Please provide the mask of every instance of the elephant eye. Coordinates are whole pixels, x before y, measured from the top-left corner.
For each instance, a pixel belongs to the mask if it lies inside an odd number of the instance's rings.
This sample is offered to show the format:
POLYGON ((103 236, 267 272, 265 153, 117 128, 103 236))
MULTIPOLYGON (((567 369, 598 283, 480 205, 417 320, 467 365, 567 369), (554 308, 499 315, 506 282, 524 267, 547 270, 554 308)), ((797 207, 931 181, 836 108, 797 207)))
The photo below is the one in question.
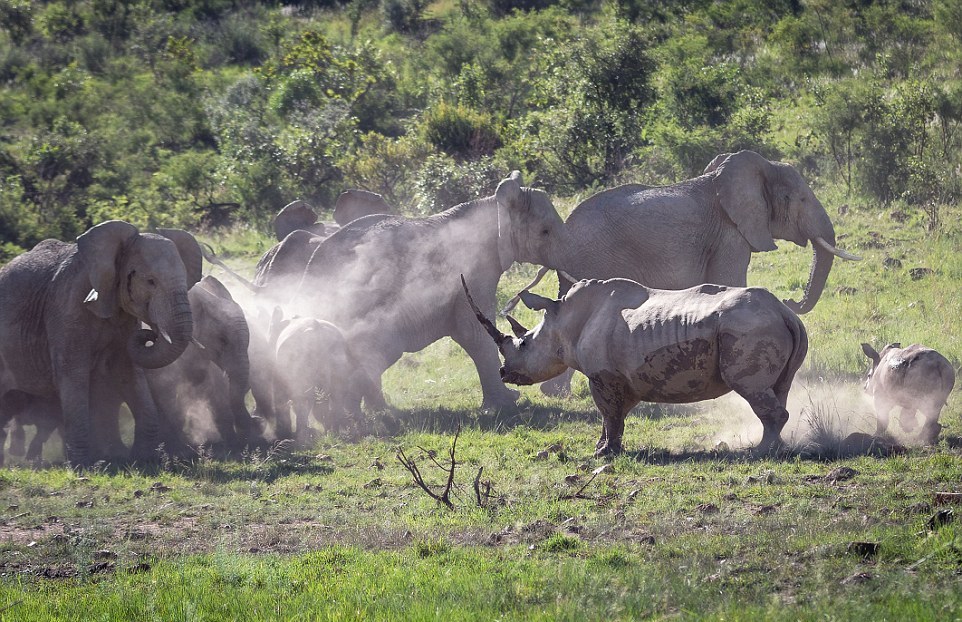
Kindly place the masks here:
POLYGON ((544 236, 548 235, 549 233, 549 229, 546 228, 541 231, 541 235, 544 236))
POLYGON ((157 284, 153 278, 148 278, 147 280, 147 284, 153 287, 154 286, 157 284))

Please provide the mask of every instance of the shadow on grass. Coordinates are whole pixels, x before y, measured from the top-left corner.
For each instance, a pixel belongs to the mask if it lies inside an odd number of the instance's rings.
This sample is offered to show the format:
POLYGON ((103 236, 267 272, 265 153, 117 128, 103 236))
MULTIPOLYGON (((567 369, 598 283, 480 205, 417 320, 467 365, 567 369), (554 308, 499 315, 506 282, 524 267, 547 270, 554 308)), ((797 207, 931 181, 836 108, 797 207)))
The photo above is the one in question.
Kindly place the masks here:
MULTIPOLYGON (((516 406, 497 409, 479 409, 475 408, 455 409, 442 407, 414 409, 400 409, 371 416, 366 423, 369 428, 366 433, 391 436, 413 432, 421 432, 442 434, 453 433, 459 428, 472 428, 484 431, 501 432, 524 426, 535 430, 548 430, 565 423, 578 422, 601 423, 601 415, 594 406, 575 401, 552 400, 558 404, 538 404, 522 398, 516 406)), ((684 416, 696 410, 695 406, 685 405, 641 403, 628 416, 652 420, 684 416)))

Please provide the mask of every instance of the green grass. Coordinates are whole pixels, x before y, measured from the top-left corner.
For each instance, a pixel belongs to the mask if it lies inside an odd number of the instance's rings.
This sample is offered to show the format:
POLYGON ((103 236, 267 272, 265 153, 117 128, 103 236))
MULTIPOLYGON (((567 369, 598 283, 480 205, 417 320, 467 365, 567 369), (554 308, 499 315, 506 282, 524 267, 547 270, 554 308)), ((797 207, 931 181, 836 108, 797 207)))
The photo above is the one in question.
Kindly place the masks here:
MULTIPOLYGON (((205 454, 148 468, 104 466, 79 475, 61 467, 0 469, 0 620, 154 619, 173 620, 427 619, 692 619, 773 620, 954 619, 962 616, 962 532, 957 521, 935 521, 942 506, 935 505, 935 492, 962 492, 962 401, 954 394, 942 415, 943 439, 936 448, 911 447, 893 455, 843 450, 841 441, 851 432, 874 430, 872 409, 860 390, 861 342, 918 341, 938 348, 956 364, 960 361, 958 218, 946 216, 940 234, 925 233, 920 214, 905 225, 856 207, 835 218, 843 247, 866 257, 861 263, 837 262, 822 302, 805 319, 813 347, 790 397, 789 448, 782 456, 757 456, 743 447, 760 439, 761 427, 742 400, 732 396, 684 407, 641 405, 626 423, 626 453, 594 476, 604 462, 591 457, 601 421, 579 377, 572 400, 547 399, 534 387, 524 387, 517 411, 482 411, 475 373, 461 350, 448 339, 405 357, 384 375, 385 392, 397 412, 371 421, 351 439, 322 434, 309 449, 249 453, 229 462, 205 454), (431 464, 429 450, 443 466, 456 430, 460 429, 451 511, 430 499, 395 458, 400 449, 417 461, 431 489, 440 491, 447 473, 431 464), (472 483, 480 468, 493 489, 479 508, 472 483), (850 546, 860 542, 878 543, 877 553, 865 557, 850 546), (935 274, 913 281, 907 270, 927 266, 935 274), (902 268, 886 268, 885 257, 901 259, 902 268), (854 470, 849 476, 831 477, 841 466, 854 470)), ((809 252, 786 246, 754 258, 749 281, 769 287, 783 297, 797 297, 808 271, 809 252)), ((243 230, 221 245, 237 266, 249 272, 265 240, 243 230)), ((500 306, 534 274, 533 266, 510 269, 499 290, 500 306)), ((530 327, 538 315, 522 308, 517 316, 530 327)), ((551 276, 537 291, 551 295, 557 285, 551 276)), ((894 422, 894 438, 908 443, 894 422)))

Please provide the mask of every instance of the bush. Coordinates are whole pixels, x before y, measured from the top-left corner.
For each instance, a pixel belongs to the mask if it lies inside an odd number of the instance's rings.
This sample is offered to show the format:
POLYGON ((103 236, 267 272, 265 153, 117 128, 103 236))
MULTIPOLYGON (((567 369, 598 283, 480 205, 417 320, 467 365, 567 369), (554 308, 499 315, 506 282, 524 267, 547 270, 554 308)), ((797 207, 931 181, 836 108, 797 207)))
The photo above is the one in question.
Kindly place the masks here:
POLYGON ((433 214, 470 200, 492 195, 502 177, 503 172, 499 172, 490 158, 483 158, 475 161, 457 162, 449 157, 441 155, 431 155, 415 176, 415 213, 420 216, 433 214))
POLYGON ((460 105, 451 105, 442 101, 425 112, 422 121, 422 132, 425 140, 437 149, 457 159, 475 159, 482 156, 490 156, 501 144, 501 139, 491 116, 460 105))

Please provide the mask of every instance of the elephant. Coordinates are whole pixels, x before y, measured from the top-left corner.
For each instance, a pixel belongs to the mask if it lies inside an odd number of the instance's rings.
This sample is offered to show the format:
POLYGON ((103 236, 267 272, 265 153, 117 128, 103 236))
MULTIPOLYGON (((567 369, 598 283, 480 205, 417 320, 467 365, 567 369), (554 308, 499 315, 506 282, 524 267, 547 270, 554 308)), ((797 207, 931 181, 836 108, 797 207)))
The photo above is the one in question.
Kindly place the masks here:
POLYGON ((448 335, 471 357, 480 378, 483 407, 513 407, 518 394, 499 381, 497 349, 488 341, 459 294, 458 286, 448 278, 451 273, 463 273, 486 311, 494 311, 497 284, 502 273, 516 261, 534 261, 526 247, 512 244, 523 238, 503 239, 502 232, 519 231, 530 214, 552 213, 561 221, 545 192, 523 187, 517 170, 499 184, 493 196, 469 201, 432 216, 411 219, 386 215, 367 216, 351 222, 318 245, 308 263, 292 303, 295 314, 327 320, 339 327, 369 376, 376 383, 379 398, 368 405, 375 409, 386 406, 380 390, 381 374, 406 352, 416 352, 448 335))
POLYGON ((716 398, 733 391, 746 400, 764 427, 758 450, 769 451, 779 442, 781 431, 788 420, 787 398, 795 375, 803 363, 809 346, 806 330, 797 315, 765 289, 726 287, 708 283, 684 290, 657 290, 626 279, 592 280, 576 282, 562 299, 553 300, 525 291, 521 300, 531 309, 544 311, 543 321, 530 331, 509 316, 514 336, 502 334, 474 303, 467 285, 462 282, 469 303, 479 321, 497 345, 505 361, 500 373, 504 382, 526 386, 555 376, 569 366, 587 375, 592 396, 603 417, 603 429, 595 450, 598 457, 621 453, 625 416, 641 401, 668 403, 688 403, 716 398))
MULTIPOLYGON (((850 260, 861 259, 835 247, 836 237, 831 218, 799 172, 788 164, 770 161, 753 151, 742 151, 718 155, 699 177, 666 186, 624 185, 598 193, 578 204, 563 223, 551 212, 542 213, 540 235, 526 238, 528 232, 516 232, 515 244, 529 244, 536 263, 574 278, 627 278, 658 289, 682 289, 705 283, 743 287, 747 285, 747 272, 752 253, 775 250, 775 239, 787 240, 804 247, 811 241, 814 251, 813 263, 801 300, 784 302, 799 315, 811 311, 821 295, 835 256, 850 260)), ((548 394, 567 393, 570 372, 541 388, 548 394)), ((568 288, 568 282, 559 278, 561 295, 568 288)))
POLYGON ((902 348, 900 343, 887 344, 879 353, 870 344, 862 343, 862 351, 872 361, 864 385, 867 393, 873 397, 877 421, 876 435, 883 435, 888 427, 890 413, 896 406, 900 408, 899 422, 903 430, 912 432, 916 430, 918 412, 922 412, 923 424, 918 433, 919 440, 927 444, 937 444, 941 426, 937 421, 955 382, 955 370, 951 363, 936 350, 917 344, 902 348))
POLYGON ((373 192, 357 189, 350 189, 340 194, 336 201, 333 215, 335 222, 342 227, 361 217, 377 214, 396 215, 396 210, 383 199, 382 195, 373 192))
POLYGON ((270 332, 275 365, 272 385, 273 407, 275 415, 275 435, 280 438, 293 438, 302 443, 308 439, 309 419, 311 414, 328 430, 340 429, 348 417, 359 419, 364 416, 361 407, 362 396, 374 389, 374 385, 358 363, 339 328, 329 322, 307 317, 284 319, 278 306, 272 318, 270 332), (292 435, 289 413, 291 409, 295 414, 296 428, 292 435))
POLYGON ((243 309, 235 302, 227 288, 213 276, 206 276, 187 292, 193 318, 192 340, 182 356, 166 367, 146 371, 147 382, 165 424, 165 441, 169 450, 179 453, 188 445, 208 442, 211 438, 207 420, 197 420, 209 413, 221 445, 227 448, 237 448, 255 440, 260 430, 259 421, 251 417, 246 404, 246 396, 250 388, 250 365, 248 355, 250 333, 243 309), (193 428, 192 432, 184 436, 186 428, 193 428))
POLYGON ((151 459, 160 436, 159 417, 142 370, 167 366, 182 354, 191 340, 193 325, 187 290, 201 278, 202 254, 196 241, 188 232, 164 228, 155 233, 142 233, 128 222, 113 220, 96 225, 80 235, 75 243, 47 239, 0 269, 0 395, 12 390, 59 402, 64 422, 67 460, 74 466, 83 467, 99 457, 92 452, 92 410, 108 409, 125 401, 136 421, 132 454, 133 459, 151 459))
POLYGON ((317 215, 309 204, 301 200, 295 200, 280 210, 274 219, 274 228, 277 241, 281 241, 293 231, 303 230, 322 237, 329 234, 324 223, 317 221, 317 215))
POLYGON ((37 462, 41 459, 43 446, 48 437, 62 424, 59 402, 54 397, 40 398, 15 389, 0 395, 0 466, 4 463, 4 445, 7 437, 6 426, 12 421, 13 427, 9 434, 10 442, 10 454, 16 456, 24 456, 28 461, 37 462), (29 425, 36 426, 36 433, 27 448, 24 428, 29 425))

